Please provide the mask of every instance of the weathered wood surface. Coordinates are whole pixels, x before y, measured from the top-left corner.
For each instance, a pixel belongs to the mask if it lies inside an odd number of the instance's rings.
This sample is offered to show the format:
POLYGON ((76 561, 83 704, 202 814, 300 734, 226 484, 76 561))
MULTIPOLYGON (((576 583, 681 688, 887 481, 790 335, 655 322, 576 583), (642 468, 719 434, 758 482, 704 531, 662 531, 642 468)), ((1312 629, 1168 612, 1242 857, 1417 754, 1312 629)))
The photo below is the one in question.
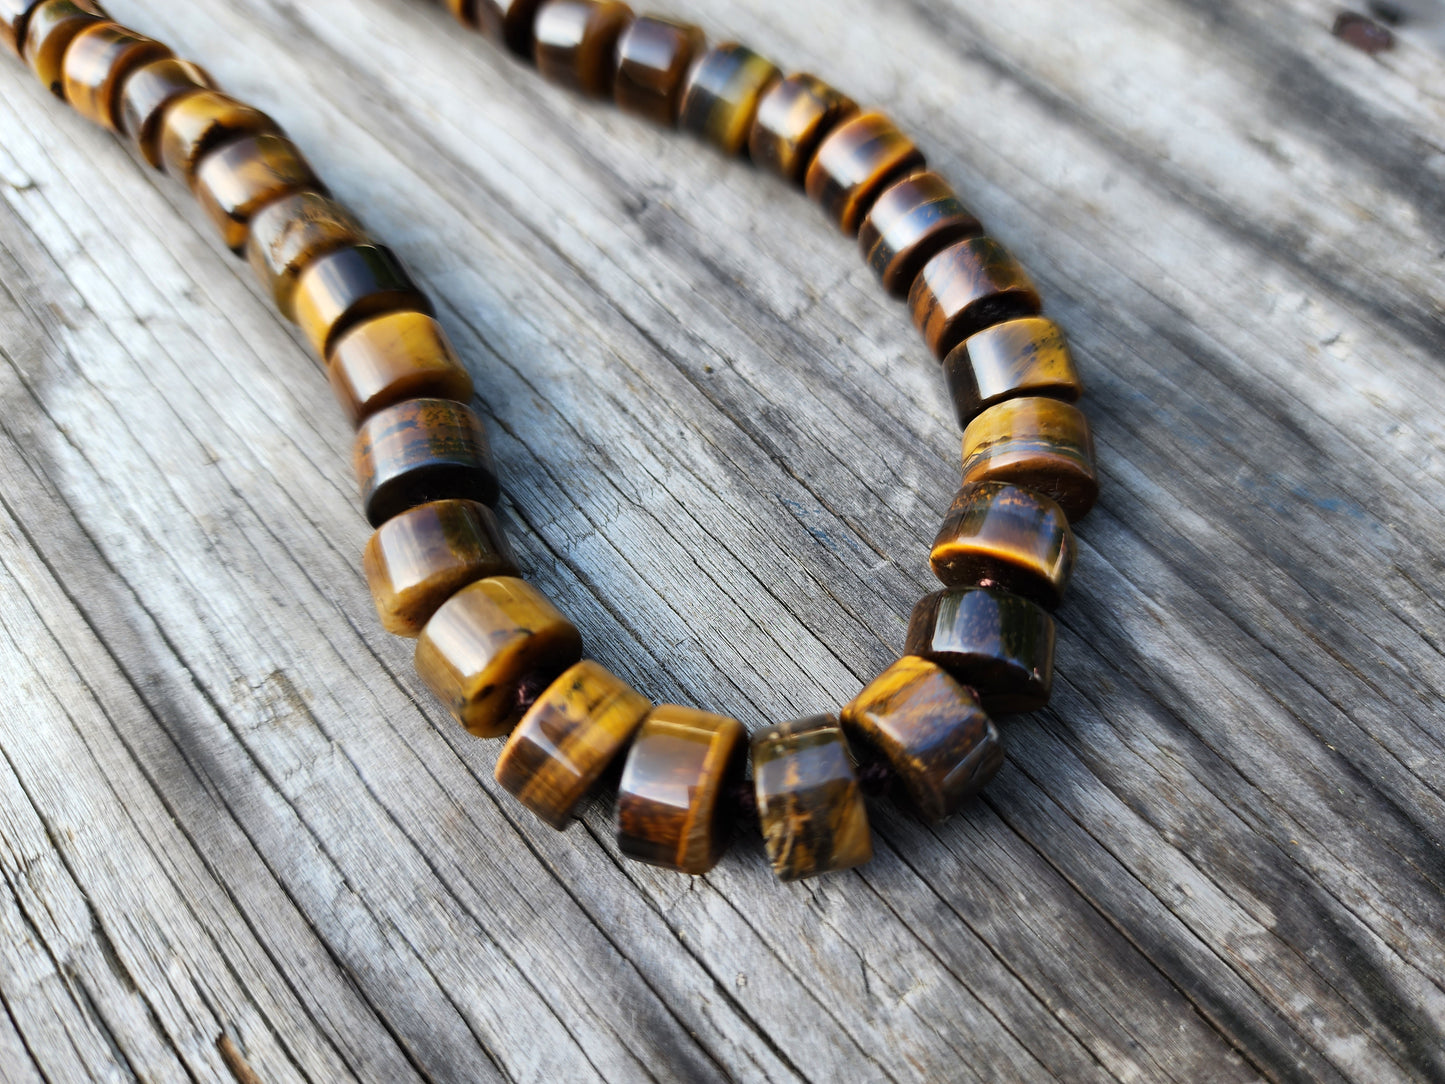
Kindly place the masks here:
MULTIPOLYGON (((497 746, 467 738, 418 687, 406 645, 379 630, 361 576, 348 433, 317 367, 178 189, 52 100, 13 62, 0 63, 0 755, 0 1078, 226 1079, 250 1068, 260 1080, 1368 1081, 1445 1080, 1445 662, 1445 421, 1445 61, 1405 27, 1400 49, 1372 60, 1329 36, 1334 8, 1314 0, 950 0, 679 3, 672 10, 888 107, 1036 275, 1089 377, 1106 495, 1079 532, 1084 556, 1062 618, 1055 708, 1006 725, 1011 757, 983 803, 938 831, 877 810, 878 858, 858 873, 782 887, 749 840, 704 880, 688 880, 621 861, 602 805, 563 835, 526 816, 490 779, 497 746)), ((752 726, 838 704, 897 653, 911 601, 930 586, 925 549, 957 478, 957 434, 925 350, 851 250, 798 195, 690 143, 549 87, 429 6, 403 0, 107 0, 113 14, 167 41, 284 122, 332 185, 433 291, 483 390, 516 534, 537 579, 586 629, 594 654, 652 696, 733 711, 752 726)))

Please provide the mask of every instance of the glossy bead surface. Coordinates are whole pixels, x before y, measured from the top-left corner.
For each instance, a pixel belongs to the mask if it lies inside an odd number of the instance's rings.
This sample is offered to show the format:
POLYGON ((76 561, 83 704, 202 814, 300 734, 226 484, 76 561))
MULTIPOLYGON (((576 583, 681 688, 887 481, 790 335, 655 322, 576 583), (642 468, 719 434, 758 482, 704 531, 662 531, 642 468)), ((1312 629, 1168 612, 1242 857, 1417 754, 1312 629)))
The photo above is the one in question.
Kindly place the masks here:
POLYGON ((656 17, 646 16, 634 19, 617 41, 617 69, 614 85, 615 102, 625 112, 644 117, 662 125, 671 126, 676 123, 681 102, 683 86, 691 61, 705 46, 705 34, 699 27, 656 17))
POLYGON ((319 191, 299 191, 267 204, 251 218, 246 245, 246 256, 259 281, 270 292, 279 311, 290 319, 295 319, 294 295, 297 281, 302 271, 317 258, 341 247, 368 243, 369 239, 359 221, 336 201, 319 191))
POLYGON ((296 146, 282 135, 263 134, 233 141, 216 148, 204 156, 196 168, 193 189, 196 198, 218 229, 225 244, 239 253, 246 246, 251 218, 262 208, 285 195, 301 190, 321 188, 321 183, 296 146))
POLYGON ((540 0, 465 0, 469 8, 468 20, 490 38, 523 59, 530 60, 533 55, 533 28, 540 0))
POLYGON ((390 519, 373 533, 363 552, 363 566, 376 608, 387 632, 415 638, 438 608, 466 584, 490 576, 519 576, 516 560, 491 508, 470 500, 441 500, 418 505, 390 519))
POLYGON ((378 411, 362 423, 355 438, 353 462, 368 520, 375 528, 407 509, 426 502, 451 498, 475 500, 490 507, 497 503, 499 487, 481 421, 465 404, 430 398, 406 400, 378 411))
POLYGON ((725 789, 742 776, 747 752, 744 727, 735 719, 677 705, 660 705, 650 713, 633 738, 619 786, 617 805, 617 838, 620 850, 633 859, 695 875, 710 871, 724 851, 729 835, 725 789))
POLYGON ((87 26, 74 39, 65 53, 62 64, 63 95, 68 103, 88 119, 117 131, 121 130, 120 88, 132 72, 146 64, 168 58, 171 54, 166 46, 111 22, 87 26))
POLYGON ((867 112, 846 119, 822 140, 805 176, 805 191, 848 236, 855 236, 876 199, 891 182, 904 174, 922 170, 925 164, 922 153, 884 114, 867 112))
POLYGON ((760 98, 782 74, 773 64, 748 48, 735 43, 722 43, 708 50, 694 66, 687 81, 679 116, 679 127, 701 137, 729 154, 740 153, 746 144, 760 98))
POLYGON ((1007 482, 1046 495, 1058 503, 1072 524, 1087 514, 1097 498, 1098 490, 1092 434, 1085 416, 1074 404, 1038 396, 1005 400, 981 412, 966 426, 962 444, 964 484, 985 481, 1007 482))
POLYGON ((282 134, 278 125, 268 115, 218 91, 207 90, 177 98, 164 109, 160 124, 160 153, 165 172, 189 184, 193 184, 196 167, 210 150, 233 140, 261 134, 282 134))
POLYGON ((419 676, 468 731, 480 737, 495 737, 508 733, 523 714, 525 698, 546 686, 581 657, 582 645, 578 631, 542 594, 519 578, 498 576, 478 580, 462 588, 438 609, 423 629, 416 646, 415 663, 419 676))
POLYGON ((406 399, 423 398, 448 399, 467 404, 473 395, 473 384, 440 324, 425 313, 402 311, 366 320, 339 338, 333 346, 327 372, 337 400, 355 424, 379 410, 406 399))
POLYGON ((412 281, 390 250, 380 244, 348 245, 317 257, 298 274, 293 296, 294 316, 320 359, 328 358, 332 346, 339 337, 362 320, 392 311, 411 310, 432 314, 433 310, 429 300, 412 281))
POLYGON ((853 759, 837 717, 822 714, 766 729, 753 734, 751 745, 757 809, 765 845, 774 872, 781 880, 790 881, 861 865, 872 858, 871 833, 853 759))
POLYGON ((37 0, 0 0, 0 45, 19 56, 23 45, 26 20, 31 9, 36 6, 37 0))
POLYGON ((63 62, 66 51, 77 36, 86 29, 106 21, 100 5, 83 0, 44 0, 31 9, 26 19, 23 58, 40 81, 58 97, 63 97, 63 62))
POLYGON ((980 411, 1006 399, 1021 396, 1045 396, 1072 402, 1081 396, 1083 389, 1063 332, 1053 321, 1042 317, 1027 317, 999 324, 970 336, 950 351, 944 362, 945 375, 960 424, 966 426, 980 411))
POLYGON ((1051 691, 1055 625, 1049 613, 1028 599, 1000 590, 973 588, 951 588, 923 597, 912 612, 904 653, 933 661, 976 692, 985 711, 999 714, 1037 710, 1047 703, 1051 691))
POLYGON ((620 0, 546 0, 538 12, 534 28, 534 55, 538 70, 544 78, 594 97, 611 96, 616 66, 616 47, 618 39, 632 19, 631 8, 620 0))
POLYGON ((120 91, 120 118, 122 130, 132 138, 143 158, 152 166, 160 168, 162 164, 160 143, 162 118, 166 107, 183 95, 214 88, 209 75, 196 64, 173 57, 147 63, 132 71, 122 84, 120 91))
POLYGON ((806 72, 787 76, 772 86, 760 100, 749 138, 749 156, 755 164, 800 186, 821 140, 842 121, 859 111, 856 103, 828 84, 806 72))
POLYGON ((496 781, 552 827, 564 828, 595 782, 627 743, 652 708, 650 701, 594 661, 582 660, 559 676, 529 708, 510 737, 495 767, 496 781))
POLYGON ((1067 518, 1057 502, 1042 494, 1002 482, 979 482, 964 487, 955 498, 931 549, 930 560, 934 573, 944 585, 952 587, 996 586, 1027 598, 1050 610, 1058 607, 1072 571, 1077 547, 1067 518))
POLYGON ((931 350, 941 360, 964 339, 998 323, 1039 313, 1043 303, 1030 279, 1014 257, 994 239, 982 235, 956 242, 929 258, 915 278, 908 297, 913 320, 931 350))
POLYGON ((912 174, 887 187, 876 199, 859 227, 859 244, 863 256, 891 297, 905 298, 923 265, 943 248, 957 241, 980 234, 982 227, 977 218, 963 206, 951 187, 937 173, 925 171, 912 174))
POLYGON ((904 656, 872 681, 840 714, 852 746, 862 755, 880 758, 889 766, 920 817, 932 823, 942 822, 984 787, 1002 765, 1004 749, 998 730, 972 693, 937 664, 916 656, 904 656))

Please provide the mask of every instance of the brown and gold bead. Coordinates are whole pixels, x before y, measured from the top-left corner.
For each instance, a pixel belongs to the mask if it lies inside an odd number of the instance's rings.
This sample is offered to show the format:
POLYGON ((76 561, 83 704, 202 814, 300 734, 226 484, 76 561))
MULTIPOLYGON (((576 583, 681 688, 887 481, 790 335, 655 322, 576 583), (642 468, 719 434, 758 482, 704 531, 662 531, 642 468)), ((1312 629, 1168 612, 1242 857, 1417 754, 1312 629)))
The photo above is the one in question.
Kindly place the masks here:
POLYGON ((891 297, 905 298, 923 265, 943 248, 959 240, 978 235, 983 228, 977 218, 963 206, 951 187, 937 173, 926 171, 911 174, 888 187, 880 194, 863 220, 859 232, 859 243, 863 256, 891 297))
POLYGON ((951 244, 928 260, 915 278, 908 299, 914 323, 940 361, 962 340, 1000 322, 1039 313, 1043 303, 1029 278, 1013 256, 994 239, 982 235, 951 244))
POLYGON ((987 481, 969 484, 959 491, 933 544, 930 557, 932 569, 942 583, 949 587, 995 586, 1027 598, 1050 610, 1058 607, 1072 571, 1077 547, 1063 508, 1046 495, 1003 482, 987 481))
POLYGON ((121 130, 120 88, 133 71, 146 64, 170 57, 171 51, 166 46, 111 22, 88 25, 74 38, 64 55, 62 66, 63 95, 66 101, 86 118, 117 131, 121 130))
POLYGON ((234 140, 261 134, 282 135, 281 130, 274 120, 262 112, 218 91, 206 90, 175 98, 164 110, 160 124, 160 155, 166 172, 190 185, 194 184, 195 171, 200 162, 212 149, 234 140))
POLYGON ((367 518, 375 528, 407 509, 426 502, 451 498, 475 500, 493 507, 499 498, 499 486, 481 421, 466 405, 448 400, 429 398, 406 400, 376 412, 361 424, 354 442, 353 461, 367 518))
POLYGON ((246 246, 251 218, 264 206, 288 194, 303 190, 319 190, 322 184, 294 144, 281 135, 262 134, 233 141, 216 148, 204 157, 196 168, 193 190, 198 201, 215 224, 227 246, 238 253, 246 246))
POLYGON ((248 260, 258 280, 270 293, 279 311, 289 319, 295 319, 294 295, 297 281, 302 271, 317 258, 342 247, 369 243, 369 238, 359 221, 335 200, 320 191, 298 191, 269 203, 256 212, 250 222, 245 251, 248 260))
POLYGON ((1092 435, 1085 415, 1073 404, 1046 397, 1007 399, 979 413, 966 427, 962 444, 964 484, 985 481, 1003 481, 1046 495, 1058 503, 1072 524, 1087 514, 1097 498, 1098 488, 1092 435))
POLYGON ((462 21, 481 30, 487 37, 497 42, 522 59, 531 60, 533 56, 533 29, 540 0, 448 0, 448 4, 456 14, 460 8, 462 21))
POLYGON ((594 97, 606 97, 612 94, 617 61, 616 50, 618 39, 633 18, 631 8, 620 0, 545 0, 538 12, 534 26, 534 54, 537 67, 544 78, 594 97))
POLYGON ((25 28, 29 13, 36 5, 36 0, 0 0, 0 45, 19 56, 23 47, 25 28))
POLYGON ((959 422, 965 426, 983 409, 1009 398, 1024 396, 1045 396, 1072 402, 1080 397, 1083 389, 1062 330, 1053 321, 1042 317, 1025 317, 996 325, 970 336, 949 352, 943 365, 959 422))
POLYGON ((121 129, 131 137, 145 161, 155 168, 161 168, 161 124, 165 108, 183 95, 213 88, 213 83, 208 74, 196 64, 172 56, 146 64, 132 71, 121 85, 119 100, 121 129))
POLYGON ((355 325, 372 317, 399 310, 410 310, 433 314, 430 300, 423 294, 388 248, 374 244, 353 244, 329 251, 319 256, 300 271, 293 294, 294 316, 320 359, 325 362, 338 338, 355 325))
POLYGON ((925 658, 947 669, 957 680, 976 691, 985 712, 1002 714, 1037 710, 1047 703, 1051 691, 1055 625, 1048 612, 1029 600, 999 589, 951 588, 925 596, 916 606, 910 621, 904 653, 925 658))
POLYGON ((440 324, 426 313, 401 311, 374 318, 357 325, 336 341, 327 370, 336 399, 355 424, 379 410, 407 399, 430 398, 469 402, 473 393, 473 384, 440 324))
POLYGON ((70 45, 82 31, 107 21, 101 6, 86 0, 44 0, 29 10, 24 26, 23 58, 44 86, 48 87, 57 97, 64 97, 63 76, 64 57, 70 45))
POLYGON ((761 97, 749 139, 749 156, 755 164, 801 187, 806 172, 822 139, 841 122, 859 111, 856 103, 823 81, 807 73, 797 73, 782 79, 761 97))
POLYGON ((635 18, 617 41, 617 70, 614 83, 614 94, 617 105, 625 112, 644 117, 664 126, 676 125, 681 103, 684 84, 691 61, 705 48, 705 35, 699 27, 652 16, 635 18))
POLYGON ((760 99, 782 75, 772 63, 746 47, 735 43, 722 43, 708 50, 695 64, 687 80, 679 116, 679 127, 705 139, 729 154, 739 154, 746 145, 760 99))
POLYGON ((821 142, 805 176, 805 191, 848 236, 856 235, 864 218, 881 192, 899 177, 925 168, 924 157, 915 145, 883 113, 866 112, 851 117, 836 126, 821 142))

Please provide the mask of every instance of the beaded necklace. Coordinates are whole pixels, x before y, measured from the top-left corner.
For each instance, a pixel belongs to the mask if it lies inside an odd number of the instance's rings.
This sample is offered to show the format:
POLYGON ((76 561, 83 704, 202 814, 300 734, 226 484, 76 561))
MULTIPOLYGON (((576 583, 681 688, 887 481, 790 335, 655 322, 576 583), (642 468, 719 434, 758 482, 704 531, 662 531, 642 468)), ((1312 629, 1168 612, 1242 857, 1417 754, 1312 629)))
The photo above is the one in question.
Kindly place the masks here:
POLYGON ((468 405, 475 390, 427 299, 393 255, 335 200, 273 119, 217 90, 206 71, 109 19, 94 0, 0 0, 0 37, 61 100, 131 141, 148 163, 187 184, 232 251, 245 256, 283 315, 297 323, 325 366, 338 402, 357 427, 353 458, 365 513, 374 529, 362 559, 378 614, 387 631, 416 639, 416 667, 422 679, 471 734, 508 738, 495 768, 497 782, 548 823, 563 829, 610 766, 622 762, 615 819, 620 850, 636 859, 691 874, 707 873, 722 855, 733 819, 757 817, 775 874, 787 881, 860 865, 873 853, 863 792, 892 790, 929 822, 944 820, 986 784, 1003 761, 1003 740, 990 715, 1035 710, 1050 697, 1057 607, 1075 561, 1071 523, 1086 514, 1098 494, 1089 427, 1075 403, 1082 391, 1067 345, 1026 274, 893 123, 807 73, 788 75, 742 44, 708 45, 700 28, 633 12, 619 0, 444 0, 454 17, 536 65, 543 77, 662 125, 680 128, 801 188, 859 248, 889 295, 902 300, 942 367, 963 433, 963 482, 931 550, 931 566, 944 586, 915 605, 903 655, 839 711, 747 733, 736 719, 679 705, 656 705, 584 654, 579 630, 524 579, 493 511, 502 493, 481 421, 468 405))

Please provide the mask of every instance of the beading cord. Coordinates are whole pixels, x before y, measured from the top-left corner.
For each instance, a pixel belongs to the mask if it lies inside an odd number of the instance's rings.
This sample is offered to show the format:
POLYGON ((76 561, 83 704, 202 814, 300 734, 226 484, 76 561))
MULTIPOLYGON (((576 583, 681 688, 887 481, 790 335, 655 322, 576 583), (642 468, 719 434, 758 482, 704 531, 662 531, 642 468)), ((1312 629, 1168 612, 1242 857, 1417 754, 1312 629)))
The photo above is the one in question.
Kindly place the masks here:
POLYGON ((1003 742, 991 714, 1036 710, 1050 697, 1057 607, 1076 558, 1071 522, 1086 514, 1098 494, 1091 437, 1076 401, 1083 391, 1061 329, 1045 316, 1031 280, 892 122, 807 73, 788 74, 736 42, 708 46, 701 28, 634 13, 620 0, 444 0, 454 17, 536 65, 544 77, 663 125, 680 128, 801 188, 860 249, 889 295, 907 301, 915 323, 941 364, 963 431, 963 482, 929 555, 943 588, 917 602, 902 656, 839 711, 747 733, 736 719, 679 705, 656 705, 583 654, 579 630, 525 579, 493 511, 502 494, 481 421, 469 405, 475 390, 426 297, 392 254, 334 199, 273 118, 217 90, 207 73, 155 41, 113 22, 93 0, 0 0, 0 37, 61 100, 132 142, 146 162, 187 184, 232 251, 246 257, 283 315, 298 323, 327 370, 337 400, 357 427, 353 461, 372 534, 362 560, 383 627, 416 640, 417 672, 470 733, 506 738, 495 779, 548 823, 563 829, 610 766, 622 762, 616 821, 619 848, 630 857, 694 875, 714 867, 735 821, 759 823, 774 872, 785 881, 858 866, 873 855, 864 796, 896 792, 926 821, 942 821, 983 788, 1003 761, 1003 742))

